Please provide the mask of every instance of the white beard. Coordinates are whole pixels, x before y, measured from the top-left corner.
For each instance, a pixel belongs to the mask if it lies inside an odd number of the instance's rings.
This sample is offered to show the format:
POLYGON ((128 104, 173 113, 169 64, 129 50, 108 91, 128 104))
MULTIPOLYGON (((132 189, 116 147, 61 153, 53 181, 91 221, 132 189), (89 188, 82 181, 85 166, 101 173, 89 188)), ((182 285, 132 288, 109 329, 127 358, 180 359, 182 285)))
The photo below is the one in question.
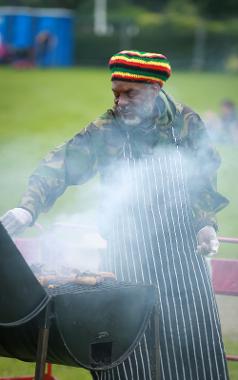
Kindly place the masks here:
POLYGON ((121 116, 121 119, 125 125, 131 126, 135 126, 139 125, 142 121, 142 118, 137 115, 136 115, 132 118, 121 116))

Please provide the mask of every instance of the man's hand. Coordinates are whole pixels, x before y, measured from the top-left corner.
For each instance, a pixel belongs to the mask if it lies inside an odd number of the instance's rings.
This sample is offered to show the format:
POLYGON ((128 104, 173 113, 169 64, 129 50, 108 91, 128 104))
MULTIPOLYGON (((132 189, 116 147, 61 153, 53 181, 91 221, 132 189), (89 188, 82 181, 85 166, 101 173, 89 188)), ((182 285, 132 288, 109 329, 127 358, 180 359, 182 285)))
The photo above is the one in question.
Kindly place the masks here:
POLYGON ((209 257, 214 255, 217 254, 219 247, 219 243, 215 229, 211 226, 205 226, 198 232, 197 237, 198 244, 197 248, 197 252, 205 256, 209 256, 209 257))
POLYGON ((11 237, 12 236, 13 236, 20 233, 24 231, 27 226, 29 226, 32 222, 32 216, 29 211, 26 210, 22 208, 15 208, 11 210, 10 210, 6 213, 0 218, 0 221, 11 237))

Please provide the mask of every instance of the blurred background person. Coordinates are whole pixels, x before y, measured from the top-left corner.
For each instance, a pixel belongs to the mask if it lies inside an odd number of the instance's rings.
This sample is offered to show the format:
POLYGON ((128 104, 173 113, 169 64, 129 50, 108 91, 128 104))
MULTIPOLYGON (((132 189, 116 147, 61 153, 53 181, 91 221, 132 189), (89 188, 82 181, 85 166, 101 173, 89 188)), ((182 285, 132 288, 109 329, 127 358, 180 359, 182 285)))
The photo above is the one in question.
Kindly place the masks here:
POLYGON ((211 110, 207 110, 203 115, 203 119, 207 129, 207 131, 212 141, 216 143, 222 143, 223 139, 223 134, 222 127, 219 116, 218 114, 211 110))
POLYGON ((42 67, 45 67, 47 62, 46 63, 48 54, 53 47, 54 43, 54 40, 52 35, 49 31, 45 30, 43 30, 36 36, 35 47, 35 59, 38 65, 42 67))
POLYGON ((0 34, 0 64, 9 64, 11 60, 12 54, 11 55, 11 50, 8 45, 4 43, 1 33, 0 34))
POLYGON ((224 137, 224 142, 234 143, 238 143, 238 117, 236 108, 235 104, 232 100, 228 99, 224 99, 221 103, 220 108, 220 120, 221 130, 224 137))
POLYGON ((222 144, 224 143, 228 144, 233 143, 238 143, 238 116, 235 104, 232 100, 228 99, 221 100, 220 107, 218 113, 214 112, 211 110, 206 111, 203 115, 203 119, 207 128, 208 133, 211 138, 214 142, 222 144))

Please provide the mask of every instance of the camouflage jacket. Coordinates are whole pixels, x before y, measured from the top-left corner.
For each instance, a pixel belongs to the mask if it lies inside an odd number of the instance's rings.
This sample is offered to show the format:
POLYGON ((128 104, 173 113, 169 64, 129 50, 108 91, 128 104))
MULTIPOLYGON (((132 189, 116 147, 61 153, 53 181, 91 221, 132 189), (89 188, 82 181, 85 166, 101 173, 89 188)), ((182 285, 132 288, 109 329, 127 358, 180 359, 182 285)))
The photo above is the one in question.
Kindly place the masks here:
POLYGON ((141 151, 151 150, 159 144, 178 144, 191 158, 194 164, 193 186, 191 190, 192 210, 195 222, 195 227, 197 231, 205 225, 216 225, 215 214, 228 204, 228 200, 216 191, 216 172, 220 164, 220 157, 211 145, 204 125, 199 116, 187 107, 174 102, 165 92, 161 91, 158 100, 158 114, 151 124, 136 128, 125 129, 116 116, 113 109, 109 110, 79 133, 69 141, 58 147, 47 155, 29 178, 29 185, 19 205, 31 212, 34 222, 40 213, 48 210, 68 186, 82 184, 98 173, 103 177, 105 168, 122 156, 122 151, 126 141, 130 141, 130 147, 134 157, 139 157, 141 151))

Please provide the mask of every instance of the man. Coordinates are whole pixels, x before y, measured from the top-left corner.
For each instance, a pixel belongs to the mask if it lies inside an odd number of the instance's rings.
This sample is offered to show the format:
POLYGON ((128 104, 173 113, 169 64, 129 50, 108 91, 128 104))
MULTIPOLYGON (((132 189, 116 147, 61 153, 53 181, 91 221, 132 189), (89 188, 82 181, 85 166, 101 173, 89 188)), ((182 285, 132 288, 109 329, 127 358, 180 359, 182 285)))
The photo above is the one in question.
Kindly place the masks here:
POLYGON ((216 143, 226 143, 237 144, 238 140, 238 116, 236 111, 236 107, 233 101, 228 99, 224 99, 220 104, 220 110, 218 114, 211 111, 208 111, 204 114, 203 119, 207 127, 208 133, 212 141, 216 143))
MULTIPOLYGON (((175 103, 162 89, 164 82, 170 77, 171 69, 167 58, 161 54, 135 51, 122 51, 112 57, 109 62, 115 106, 68 142, 49 154, 31 176, 28 188, 18 208, 11 210, 1 219, 10 234, 34 223, 39 213, 47 210, 69 185, 79 185, 99 172, 102 185, 101 227, 108 242, 108 252, 103 264, 105 270, 115 271, 119 281, 126 281, 150 283, 157 285, 160 313, 160 364, 161 380, 223 380, 228 379, 218 315, 204 256, 216 253, 218 249, 215 213, 227 205, 228 201, 216 191, 215 181, 216 173, 220 160, 211 146, 201 119, 188 107, 175 103)), ((111 370, 94 372, 92 376, 96 379, 151 380, 150 333, 149 328, 138 347, 123 364, 111 370)))

